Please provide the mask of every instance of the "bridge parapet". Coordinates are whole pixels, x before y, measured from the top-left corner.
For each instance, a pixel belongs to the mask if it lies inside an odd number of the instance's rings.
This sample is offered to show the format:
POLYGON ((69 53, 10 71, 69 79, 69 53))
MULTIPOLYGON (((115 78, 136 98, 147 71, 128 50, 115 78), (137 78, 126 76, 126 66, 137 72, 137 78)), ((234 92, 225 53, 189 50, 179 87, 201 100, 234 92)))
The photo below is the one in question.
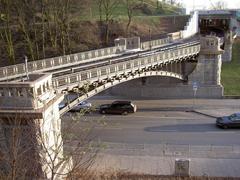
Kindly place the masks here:
POLYGON ((42 103, 47 103, 52 99, 55 97, 54 90, 52 86, 52 75, 50 74, 29 74, 29 79, 23 82, 19 81, 20 82, 8 82, 0 83, 0 109, 33 109, 31 110, 42 108, 44 104, 42 103))
POLYGON ((105 79, 111 79, 112 77, 122 75, 133 72, 138 71, 159 65, 164 64, 170 63, 178 61, 182 61, 190 57, 195 56, 200 52, 200 44, 196 44, 185 47, 183 47, 167 50, 169 51, 164 51, 154 54, 149 55, 145 57, 140 55, 138 58, 124 62, 122 62, 98 68, 94 68, 90 70, 80 71, 82 72, 73 73, 53 78, 53 84, 55 88, 60 90, 72 88, 76 86, 81 87, 86 84, 96 82, 100 82, 105 79))
MULTIPOLYGON (((126 45, 118 45, 116 46, 110 47, 83 52, 57 57, 40 60, 29 62, 27 64, 29 74, 30 73, 39 73, 57 69, 84 63, 98 61, 107 58, 112 57, 116 57, 120 55, 119 52, 123 52, 127 49, 126 45)), ((0 81, 7 80, 10 78, 18 78, 26 75, 26 65, 23 63, 19 64, 4 67, 0 67, 0 81)), ((147 50, 152 48, 159 47, 170 42, 170 38, 169 37, 150 41, 142 42, 140 44, 141 49, 147 50)))
POLYGON ((201 46, 201 53, 204 54, 209 54, 207 55, 216 54, 222 54, 224 52, 220 47, 221 43, 221 39, 219 37, 213 36, 204 36, 206 37, 202 37, 200 38, 201 46))

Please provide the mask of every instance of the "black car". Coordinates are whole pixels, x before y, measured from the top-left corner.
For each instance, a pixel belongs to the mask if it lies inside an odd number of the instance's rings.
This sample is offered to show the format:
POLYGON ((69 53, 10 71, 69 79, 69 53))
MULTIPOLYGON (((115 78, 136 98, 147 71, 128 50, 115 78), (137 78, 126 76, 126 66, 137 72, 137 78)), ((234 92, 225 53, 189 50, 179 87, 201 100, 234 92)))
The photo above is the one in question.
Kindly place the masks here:
POLYGON ((99 112, 102 114, 107 114, 105 113, 112 114, 120 114, 127 115, 128 113, 132 113, 136 112, 137 108, 135 104, 134 104, 130 101, 115 101, 111 104, 104 104, 100 106, 99 112))
POLYGON ((218 126, 226 129, 227 128, 235 128, 240 127, 240 113, 235 113, 229 116, 218 117, 216 121, 216 125, 218 126))

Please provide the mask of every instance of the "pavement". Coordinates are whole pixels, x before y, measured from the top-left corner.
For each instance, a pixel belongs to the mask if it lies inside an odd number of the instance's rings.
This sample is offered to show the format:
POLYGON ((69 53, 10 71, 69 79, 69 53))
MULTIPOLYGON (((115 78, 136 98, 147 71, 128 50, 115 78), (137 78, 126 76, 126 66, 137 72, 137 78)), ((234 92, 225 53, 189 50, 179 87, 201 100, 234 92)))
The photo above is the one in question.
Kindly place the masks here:
MULTIPOLYGON (((91 168, 101 172, 117 172, 115 171, 127 172, 143 174, 160 175, 174 175, 175 164, 175 160, 179 158, 172 157, 152 156, 142 156, 136 155, 138 156, 120 155, 102 154, 100 153, 97 158, 94 167, 91 168)), ((239 177, 240 180, 240 174, 239 170, 240 164, 240 159, 224 159, 194 158, 182 158, 190 160, 190 176, 199 176, 222 177, 239 177)))
MULTIPOLYGON (((224 132, 213 129, 216 127, 209 127, 209 123, 213 123, 216 117, 228 115, 240 111, 240 100, 236 99, 198 99, 158 100, 140 100, 132 100, 138 105, 139 113, 138 117, 142 120, 134 121, 130 115, 130 121, 125 124, 121 128, 117 127, 106 131, 105 137, 107 141, 104 141, 105 148, 99 153, 95 163, 92 168, 98 171, 118 171, 158 175, 169 175, 174 174, 175 162, 176 159, 190 159, 190 175, 195 176, 235 177, 240 178, 240 146, 239 131, 226 131, 224 132), (154 139, 157 135, 161 135, 159 139, 167 137, 167 133, 177 137, 169 139, 175 140, 174 142, 180 141, 184 138, 188 139, 190 135, 197 140, 206 139, 198 144, 198 142, 186 145, 180 143, 167 144, 154 139), (131 129, 135 126, 142 130, 144 120, 144 113, 151 123, 161 131, 144 132, 141 134, 138 129, 131 129), (171 111, 176 115, 179 115, 178 120, 172 120, 172 122, 160 118, 158 114, 160 112, 167 113, 171 111), (170 127, 177 128, 177 132, 168 131, 164 132, 162 128, 166 123, 170 123, 170 127), (187 112, 196 114, 197 119, 193 123, 189 114, 185 116, 181 120, 181 115, 187 112), (119 141, 113 142, 108 140, 120 139, 123 138, 129 138, 120 143, 119 141), (136 141, 132 135, 142 137, 142 142, 136 141), (207 143, 215 140, 218 145, 205 144, 201 144, 202 142, 207 143), (228 142, 227 138, 231 138, 235 141, 228 142), (196 131, 197 125, 201 129, 196 131), (200 118, 200 116, 205 117, 207 118, 200 118), (156 122, 153 118, 158 119, 156 122), (222 137, 227 139, 221 140, 222 137), (199 124, 199 120, 203 121, 199 124), (210 129, 205 130, 206 127, 210 129), (192 132, 190 130, 192 126, 192 132), (233 142, 236 144, 231 144, 233 142)), ((114 100, 125 99, 120 97, 98 96, 89 100, 96 105, 112 102, 114 100)), ((124 118, 118 117, 110 116, 110 122, 114 122, 116 118, 120 118, 118 122, 124 122, 124 118)))

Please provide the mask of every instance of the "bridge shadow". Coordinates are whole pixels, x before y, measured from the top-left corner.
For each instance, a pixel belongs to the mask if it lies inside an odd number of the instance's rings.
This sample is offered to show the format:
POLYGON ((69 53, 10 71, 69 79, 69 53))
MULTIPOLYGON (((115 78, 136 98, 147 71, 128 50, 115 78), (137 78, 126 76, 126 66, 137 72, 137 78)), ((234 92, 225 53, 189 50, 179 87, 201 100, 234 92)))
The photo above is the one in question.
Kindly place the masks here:
POLYGON ((181 107, 183 106, 177 106, 173 107, 169 106, 170 107, 158 107, 144 108, 140 107, 138 108, 138 112, 144 112, 159 111, 183 111, 183 112, 187 111, 192 110, 192 107, 191 106, 187 106, 181 107))
POLYGON ((240 132, 240 129, 222 129, 218 127, 214 124, 204 123, 206 124, 184 124, 170 125, 156 126, 148 127, 144 128, 144 131, 149 132, 220 132, 225 131, 229 132, 234 131, 234 132, 236 131, 240 132))

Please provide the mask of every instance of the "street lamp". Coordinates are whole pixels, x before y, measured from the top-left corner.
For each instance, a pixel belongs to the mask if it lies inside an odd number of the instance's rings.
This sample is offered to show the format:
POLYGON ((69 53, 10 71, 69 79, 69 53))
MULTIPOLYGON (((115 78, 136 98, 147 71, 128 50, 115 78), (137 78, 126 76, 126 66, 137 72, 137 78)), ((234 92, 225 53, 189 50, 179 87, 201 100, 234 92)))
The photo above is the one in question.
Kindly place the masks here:
POLYGON ((25 58, 25 69, 27 80, 29 80, 28 66, 28 59, 26 55, 24 56, 25 58))
POLYGON ((151 39, 152 41, 151 33, 151 29, 149 27, 149 38, 150 42, 149 40, 149 45, 150 51, 152 48, 151 39))

